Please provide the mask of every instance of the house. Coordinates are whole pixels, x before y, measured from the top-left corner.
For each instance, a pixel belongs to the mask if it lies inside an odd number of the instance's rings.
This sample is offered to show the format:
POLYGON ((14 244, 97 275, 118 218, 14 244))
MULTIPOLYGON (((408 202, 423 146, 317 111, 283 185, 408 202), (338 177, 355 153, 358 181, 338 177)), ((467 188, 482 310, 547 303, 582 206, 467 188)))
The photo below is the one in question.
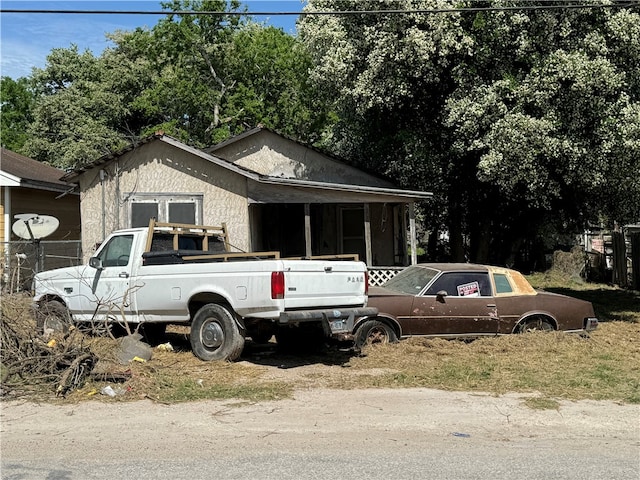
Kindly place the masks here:
MULTIPOLYGON (((191 223, 203 225, 219 225, 226 223, 232 245, 239 251, 280 251, 282 256, 303 256, 357 253, 368 265, 401 266, 410 263, 407 239, 415 245, 414 203, 431 197, 430 193, 400 189, 388 181, 350 166, 336 158, 259 126, 206 150, 195 149, 161 133, 143 139, 119 152, 106 156, 66 174, 62 180, 77 184, 81 197, 83 251, 86 258, 112 230, 147 225, 151 216, 162 222, 191 223)), ((413 262, 416 250, 412 248, 413 262)))
MULTIPOLYGON (((65 245, 75 252, 81 235, 80 217, 80 199, 78 194, 72 191, 73 186, 59 180, 66 172, 3 148, 0 151, 0 246, 2 250, 2 266, 15 263, 14 253, 22 252, 24 248, 18 246, 27 242, 13 233, 12 226, 17 220, 15 215, 26 214, 53 216, 60 222, 57 230, 45 238, 49 242, 76 242, 72 245, 65 245)), ((26 260, 25 268, 38 266, 30 256, 26 260)), ((49 264, 42 264, 40 268, 52 268, 59 265, 54 262, 49 264)), ((2 267, 2 275, 6 283, 9 269, 2 267)), ((66 254, 58 249, 56 252, 60 258, 66 254)), ((46 252, 42 249, 43 259, 46 252)), ((77 253, 71 254, 77 257, 77 253)))

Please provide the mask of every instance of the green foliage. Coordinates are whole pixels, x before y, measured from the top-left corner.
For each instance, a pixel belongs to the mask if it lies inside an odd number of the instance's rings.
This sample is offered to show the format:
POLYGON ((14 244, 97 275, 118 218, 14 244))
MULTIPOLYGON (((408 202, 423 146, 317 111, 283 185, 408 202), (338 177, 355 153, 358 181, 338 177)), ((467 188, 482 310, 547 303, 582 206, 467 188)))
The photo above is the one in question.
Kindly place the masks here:
POLYGON ((267 126, 299 139, 315 141, 328 115, 314 97, 308 81, 309 58, 296 40, 279 29, 260 26, 243 17, 235 15, 179 15, 177 11, 240 11, 240 2, 184 0, 164 3, 168 15, 151 29, 138 28, 130 32, 117 31, 107 36, 116 45, 96 58, 89 52, 79 53, 76 47, 52 50, 44 69, 35 71, 33 80, 39 95, 34 107, 34 120, 31 124, 32 138, 25 147, 32 157, 63 167, 70 167, 90 161, 120 148, 137 137, 152 134, 160 130, 186 143, 201 147, 211 145, 259 124, 267 126))
MULTIPOLYGON (((579 231, 592 221, 629 222, 640 219, 640 158, 638 154, 640 90, 638 84, 640 14, 635 9, 607 8, 603 9, 474 12, 435 14, 305 16, 299 23, 300 37, 313 56, 315 67, 310 76, 328 98, 332 98, 339 117, 330 137, 339 154, 393 177, 405 186, 433 191, 437 199, 425 208, 425 218, 432 229, 446 228, 450 234, 453 259, 512 263, 520 245, 548 238, 549 225, 557 225, 565 232, 579 231)), ((412 1, 365 1, 311 0, 305 10, 412 9, 477 6, 474 2, 412 1)), ((489 1, 486 6, 513 6, 515 1, 489 1)))
POLYGON ((31 120, 31 109, 34 99, 33 91, 30 88, 28 79, 24 78, 14 80, 9 77, 2 77, 0 81, 0 143, 2 147, 20 153, 28 137, 27 129, 31 120))

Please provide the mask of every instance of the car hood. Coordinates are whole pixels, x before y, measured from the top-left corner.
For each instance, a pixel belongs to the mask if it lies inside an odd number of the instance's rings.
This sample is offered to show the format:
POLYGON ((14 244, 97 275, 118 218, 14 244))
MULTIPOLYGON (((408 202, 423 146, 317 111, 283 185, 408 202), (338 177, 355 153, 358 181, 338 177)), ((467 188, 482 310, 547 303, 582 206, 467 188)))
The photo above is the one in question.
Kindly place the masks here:
POLYGON ((368 295, 371 299, 371 297, 395 297, 393 296, 402 297, 411 297, 412 295, 396 291, 379 286, 370 286, 368 295))

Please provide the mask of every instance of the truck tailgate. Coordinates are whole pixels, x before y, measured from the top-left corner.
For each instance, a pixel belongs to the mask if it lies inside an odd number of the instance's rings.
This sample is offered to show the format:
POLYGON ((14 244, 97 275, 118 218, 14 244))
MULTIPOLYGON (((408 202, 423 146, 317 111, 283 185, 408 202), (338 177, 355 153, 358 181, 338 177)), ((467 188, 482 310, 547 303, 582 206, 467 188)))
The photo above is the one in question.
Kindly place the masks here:
POLYGON ((290 260, 285 262, 285 309, 316 308, 339 306, 363 306, 366 301, 365 290, 366 280, 366 266, 363 262, 349 261, 315 261, 311 262, 290 260))

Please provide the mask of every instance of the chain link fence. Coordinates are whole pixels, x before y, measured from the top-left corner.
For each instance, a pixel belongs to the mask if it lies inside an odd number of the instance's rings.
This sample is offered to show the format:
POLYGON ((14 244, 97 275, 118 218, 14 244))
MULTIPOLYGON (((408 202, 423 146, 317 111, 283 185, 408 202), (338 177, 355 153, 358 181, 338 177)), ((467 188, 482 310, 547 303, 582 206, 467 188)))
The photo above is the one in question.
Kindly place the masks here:
POLYGON ((33 275, 38 272, 64 267, 80 265, 82 261, 82 252, 81 241, 75 240, 68 241, 41 241, 36 243, 29 241, 0 242, 0 277, 3 293, 13 293, 30 289, 33 275))

